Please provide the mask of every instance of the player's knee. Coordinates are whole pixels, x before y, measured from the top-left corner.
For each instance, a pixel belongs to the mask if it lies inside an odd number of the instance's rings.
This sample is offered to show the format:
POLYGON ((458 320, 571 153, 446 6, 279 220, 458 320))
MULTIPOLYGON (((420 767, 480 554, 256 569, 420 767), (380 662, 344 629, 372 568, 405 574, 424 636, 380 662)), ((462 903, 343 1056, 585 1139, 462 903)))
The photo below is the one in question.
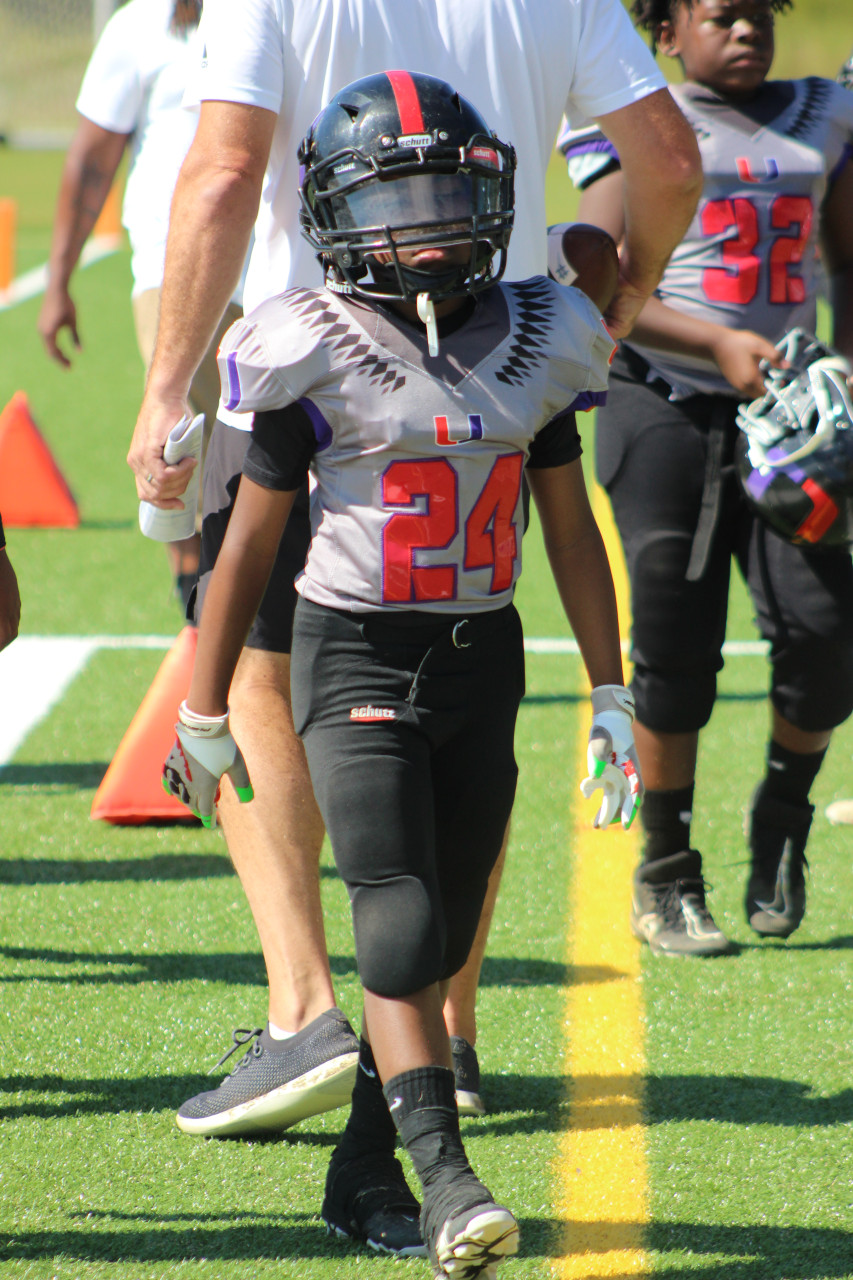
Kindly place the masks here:
POLYGON ((788 649, 774 664, 771 696, 773 704, 781 715, 797 728, 807 732, 823 732, 836 728, 848 718, 853 710, 853 646, 847 642, 839 643, 812 636, 788 649))
POLYGON ((443 976, 445 942, 434 904, 424 883, 415 877, 399 876, 376 885, 360 885, 350 891, 359 976, 365 989, 387 998, 399 998, 411 995, 439 980, 443 976))
POLYGON ((690 733, 702 729, 709 721, 716 697, 716 674, 714 670, 695 668, 685 672, 665 668, 661 670, 635 666, 631 688, 634 693, 637 720, 649 729, 665 733, 690 733))
POLYGON ((693 541, 689 535, 673 532, 660 532, 647 536, 631 556, 632 613, 634 642, 651 665, 683 669, 696 664, 711 648, 714 639, 703 604, 707 597, 707 588, 687 581, 686 575, 693 541))
POLYGON ((690 535, 664 531, 648 537, 632 556, 632 584, 634 687, 638 719, 645 725, 663 732, 690 732, 702 728, 710 717, 716 694, 716 676, 721 665, 719 624, 714 622, 708 608, 709 584, 689 583, 686 577, 692 544, 690 535))
MULTIPOLYGON (((443 982, 450 979, 463 968, 469 957, 473 946, 479 922, 479 911, 464 924, 454 929, 448 928, 448 936, 444 952, 444 962, 440 977, 443 982)), ((482 906, 483 894, 478 900, 482 906)))

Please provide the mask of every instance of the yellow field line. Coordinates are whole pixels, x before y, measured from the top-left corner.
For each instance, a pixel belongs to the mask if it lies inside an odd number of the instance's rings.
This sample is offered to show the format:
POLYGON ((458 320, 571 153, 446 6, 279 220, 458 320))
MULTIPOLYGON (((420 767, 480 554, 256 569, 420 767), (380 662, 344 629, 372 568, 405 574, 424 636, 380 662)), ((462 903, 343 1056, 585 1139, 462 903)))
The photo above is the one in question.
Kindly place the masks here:
MULTIPOLYGON (((629 932, 631 876, 637 859, 638 835, 635 827, 627 835, 618 825, 602 833, 591 828, 592 805, 578 795, 574 811, 575 857, 568 950, 571 978, 566 1014, 568 1043, 565 1068, 571 1101, 569 1126, 560 1140, 558 1213, 565 1226, 563 1246, 551 1270, 561 1280, 589 1280, 646 1275, 649 1263, 643 1247, 643 1230, 648 1219, 646 1158, 642 1112, 645 1065, 639 946, 629 932)), ((613 566, 623 636, 628 632, 628 589, 621 553, 606 500, 599 491, 592 499, 613 566)), ((579 767, 585 772, 587 725, 583 720, 577 748, 579 767)))

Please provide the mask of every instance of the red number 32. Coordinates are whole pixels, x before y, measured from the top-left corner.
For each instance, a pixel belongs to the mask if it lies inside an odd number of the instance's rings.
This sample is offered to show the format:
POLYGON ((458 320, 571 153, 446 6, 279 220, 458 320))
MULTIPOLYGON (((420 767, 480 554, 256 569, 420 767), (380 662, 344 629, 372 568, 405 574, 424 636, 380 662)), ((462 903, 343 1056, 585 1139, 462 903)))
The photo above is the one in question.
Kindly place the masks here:
MULTIPOLYGON (((383 602, 398 604, 456 599, 458 565, 415 565, 415 552, 449 548, 459 531, 458 482, 454 466, 446 459, 395 460, 382 477, 382 497, 384 506, 402 508, 387 520, 382 530, 383 602), (423 509, 413 509, 419 502, 423 509)), ((511 587, 518 545, 514 515, 518 503, 524 455, 514 453, 497 458, 479 495, 464 523, 465 543, 461 569, 468 571, 492 567, 490 593, 499 593, 511 587)))
MULTIPOLYGON (((723 241, 721 247, 722 267, 708 267, 703 272, 703 289, 710 301, 746 305, 754 299, 758 291, 761 260, 754 250, 759 240, 758 215, 754 203, 745 197, 708 201, 701 213, 702 232, 708 236, 715 236, 732 226, 738 234, 723 241)), ((792 235, 776 235, 770 247, 768 293, 770 303, 789 304, 803 302, 805 295, 804 281, 790 267, 801 262, 812 224, 813 210, 810 198, 803 196, 779 195, 770 207, 770 223, 773 231, 794 230, 792 235)))

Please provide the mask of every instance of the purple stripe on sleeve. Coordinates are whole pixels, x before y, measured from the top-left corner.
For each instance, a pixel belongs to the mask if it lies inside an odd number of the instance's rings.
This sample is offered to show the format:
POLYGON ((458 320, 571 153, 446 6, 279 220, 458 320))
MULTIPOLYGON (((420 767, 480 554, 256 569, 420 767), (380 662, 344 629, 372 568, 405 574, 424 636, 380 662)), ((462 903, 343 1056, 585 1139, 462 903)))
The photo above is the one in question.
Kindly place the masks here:
POLYGON ((578 140, 575 144, 570 141, 560 146, 565 158, 576 158, 586 154, 601 153, 618 160, 618 155, 612 143, 606 137, 593 140, 578 140))
POLYGON ((235 409, 241 401, 241 391, 236 352, 231 351, 226 358, 226 366, 228 385, 227 398, 224 405, 228 409, 235 409))
POLYGON ((317 445, 317 452, 321 452, 331 445, 333 438, 332 430, 329 424, 315 404, 309 398, 301 398, 298 403, 306 413, 311 421, 317 445))
POLYGON ((595 392, 587 391, 579 394, 573 403, 569 406, 565 412, 582 412, 587 411, 593 408, 602 406, 606 403, 607 393, 606 391, 595 392))

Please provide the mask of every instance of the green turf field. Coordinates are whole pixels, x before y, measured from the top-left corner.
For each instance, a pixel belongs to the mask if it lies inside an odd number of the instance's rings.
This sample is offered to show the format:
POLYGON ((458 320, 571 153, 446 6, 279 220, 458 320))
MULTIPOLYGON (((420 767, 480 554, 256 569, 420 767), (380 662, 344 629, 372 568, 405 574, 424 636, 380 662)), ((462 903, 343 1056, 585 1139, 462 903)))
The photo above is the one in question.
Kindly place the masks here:
MULTIPOLYGON (((845 1280, 853 1279, 853 926, 853 831, 829 827, 822 814, 828 800, 853 792, 853 727, 840 729, 814 791, 809 914, 788 945, 757 944, 743 920, 741 902, 746 871, 741 816, 761 768, 766 722, 766 664, 761 657, 731 657, 720 679, 721 696, 702 744, 694 833, 705 856, 716 919, 741 946, 740 955, 711 963, 642 960, 645 1067, 641 1084, 649 1187, 644 1260, 622 1269, 596 1254, 595 1239, 619 1239, 623 1223, 603 1219, 601 1234, 573 1222, 567 1188, 584 1173, 560 1161, 560 1134, 573 1122, 572 1087, 562 1068, 575 1031, 564 1015, 573 983, 605 987, 619 975, 569 967, 577 832, 571 813, 578 780, 577 743, 588 717, 582 673, 576 657, 530 655, 518 736, 521 780, 508 867, 484 972, 478 1044, 489 1116, 462 1124, 475 1167, 522 1220, 521 1253, 499 1274, 531 1278, 644 1274, 665 1280, 845 1280)), ((172 1280, 190 1276, 378 1280, 427 1276, 424 1263, 386 1261, 328 1240, 317 1217, 326 1163, 345 1113, 304 1122, 277 1140, 216 1142, 186 1137, 173 1124, 183 1100, 214 1082, 205 1074, 228 1045, 232 1028, 265 1021, 265 980, 254 928, 220 835, 187 825, 120 829, 88 819, 93 793, 162 656, 157 650, 99 650, 0 773, 0 1037, 3 1053, 0 1107, 0 1276, 23 1280, 172 1280)), ((10 530, 9 543, 24 601, 22 635, 175 635, 180 627, 163 552, 138 534, 134 489, 124 459, 143 380, 130 320, 128 256, 124 251, 81 272, 76 290, 85 349, 69 373, 48 363, 35 334, 38 299, 0 313, 0 407, 22 389, 80 503, 83 525, 76 531, 10 530)), ((61 156, 0 151, 0 194, 15 194, 21 207, 20 271, 44 261, 61 156)), ((322 874, 330 953, 340 1003, 355 1023, 361 1007, 346 900, 327 851, 322 874)), ((852 27, 844 4, 807 4, 786 57, 797 71, 803 50, 820 49, 820 71, 832 75, 849 51, 852 27)), ((519 602, 528 636, 566 636, 534 526, 527 538, 519 602)), ((734 586, 729 638, 753 639, 748 603, 734 586)), ((549 189, 551 217, 571 216, 572 197, 556 168, 549 189)), ((605 1029, 599 1075, 603 1094, 614 1082, 605 1029)), ((602 903, 607 929, 628 929, 602 903)), ((620 1124, 618 1106, 600 1125, 620 1124)))

